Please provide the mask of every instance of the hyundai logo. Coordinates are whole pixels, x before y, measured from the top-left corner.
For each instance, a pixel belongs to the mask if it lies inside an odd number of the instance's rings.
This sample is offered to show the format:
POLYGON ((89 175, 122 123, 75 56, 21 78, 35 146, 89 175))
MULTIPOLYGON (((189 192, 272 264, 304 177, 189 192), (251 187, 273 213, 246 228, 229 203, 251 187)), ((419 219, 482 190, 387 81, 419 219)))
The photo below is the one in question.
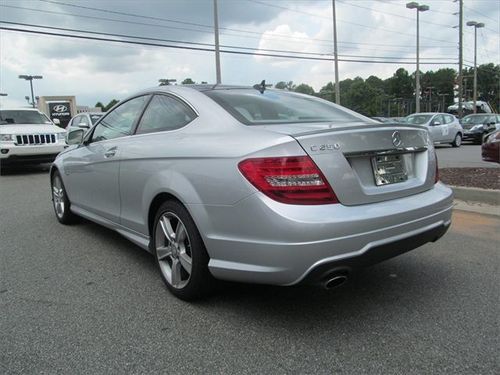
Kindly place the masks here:
POLYGON ((58 105, 57 105, 53 107, 53 111, 58 113, 67 112, 68 109, 67 108, 65 105, 60 104, 58 105))
POLYGON ((395 131, 392 135, 392 142, 395 147, 397 147, 401 146, 402 142, 401 136, 399 132, 397 131, 395 131))

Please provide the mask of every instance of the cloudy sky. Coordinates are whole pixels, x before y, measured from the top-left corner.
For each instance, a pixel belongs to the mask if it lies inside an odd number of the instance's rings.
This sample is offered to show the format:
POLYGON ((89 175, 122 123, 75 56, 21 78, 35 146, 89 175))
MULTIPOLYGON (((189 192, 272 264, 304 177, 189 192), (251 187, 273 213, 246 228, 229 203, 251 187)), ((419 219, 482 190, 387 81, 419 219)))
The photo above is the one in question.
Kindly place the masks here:
MULTIPOLYGON (((76 95, 78 105, 94 105, 98 100, 106 103, 113 98, 121 99, 137 90, 156 85, 159 78, 174 78, 180 81, 187 77, 197 81, 215 82, 214 52, 169 48, 80 39, 0 30, 0 92, 9 94, 0 98, 2 107, 26 105, 24 97, 29 94, 29 83, 17 78, 20 74, 43 75, 43 80, 34 81, 36 95, 76 95)), ((35 28, 27 24, 85 31, 184 42, 189 44, 141 39, 149 43, 213 49, 213 0, 0 0, 0 19, 2 27, 81 35, 72 31, 35 28)), ((266 50, 288 51, 295 56, 328 58, 333 52, 331 0, 218 0, 221 49, 261 53, 274 53, 266 50)), ((406 62, 397 64, 347 61, 339 63, 340 79, 375 75, 387 79, 400 65, 413 72, 415 54, 416 12, 405 8, 405 0, 336 0, 339 56, 347 60, 391 61, 406 62)), ((222 82, 229 84, 253 84, 264 79, 268 82, 289 81, 309 83, 317 90, 334 78, 333 64, 329 61, 282 58, 229 54, 221 54, 222 82)), ((454 26, 458 25, 458 4, 450 0, 427 0, 430 10, 420 14, 421 63, 421 70, 434 70, 447 66, 456 68, 458 59, 458 31, 454 26)), ((500 62, 500 42, 499 38, 500 0, 464 0, 464 21, 473 20, 486 23, 486 27, 478 30, 478 63, 500 62)), ((474 32, 472 27, 466 27, 464 33, 464 64, 473 65, 474 32)), ((91 34, 98 38, 124 39, 122 37, 91 34)))

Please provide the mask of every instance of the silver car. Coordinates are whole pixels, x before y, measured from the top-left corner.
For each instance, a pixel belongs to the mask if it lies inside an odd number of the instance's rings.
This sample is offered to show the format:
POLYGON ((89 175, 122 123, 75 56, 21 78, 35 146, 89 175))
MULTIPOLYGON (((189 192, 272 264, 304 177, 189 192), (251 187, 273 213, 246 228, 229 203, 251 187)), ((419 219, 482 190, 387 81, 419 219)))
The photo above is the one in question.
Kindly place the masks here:
POLYGON ((455 147, 461 147, 464 131, 458 119, 454 115, 443 113, 415 113, 404 118, 403 123, 411 125, 418 125, 425 126, 428 130, 431 138, 434 143, 440 143, 438 144, 448 143, 455 147))
POLYGON ((141 92, 120 102, 87 133, 80 129, 70 132, 68 139, 71 146, 56 159, 50 173, 53 203, 57 219, 64 224, 72 222, 76 214, 113 229, 155 256, 161 275, 169 290, 181 299, 192 299, 204 295, 212 288, 214 279, 281 285, 312 283, 331 288, 345 281, 353 270, 382 261, 440 238, 451 225, 452 191, 438 180, 436 154, 425 127, 410 125, 386 126, 342 107, 314 97, 284 91, 225 86, 202 85, 198 86, 163 86, 141 92))
POLYGON ((105 113, 101 112, 85 112, 77 115, 72 118, 68 124, 66 128, 67 134, 71 131, 79 128, 87 130, 97 123, 99 120, 105 113))

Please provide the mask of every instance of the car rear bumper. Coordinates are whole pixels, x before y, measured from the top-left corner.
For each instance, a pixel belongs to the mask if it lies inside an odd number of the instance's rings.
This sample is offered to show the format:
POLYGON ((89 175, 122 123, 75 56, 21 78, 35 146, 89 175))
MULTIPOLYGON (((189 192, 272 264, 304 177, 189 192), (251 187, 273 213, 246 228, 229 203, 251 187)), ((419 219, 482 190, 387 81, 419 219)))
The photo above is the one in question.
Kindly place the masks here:
POLYGON ((465 131, 463 135, 463 141, 467 141, 482 142, 482 139, 485 133, 481 132, 469 132, 465 131))
POLYGON ((344 206, 340 204, 313 206, 295 206, 278 203, 258 193, 233 206, 209 206, 193 205, 188 206, 200 229, 210 256, 209 269, 216 278, 237 281, 283 285, 290 285, 318 279, 326 272, 338 267, 353 268, 362 267, 400 254, 437 239, 444 234, 450 225, 453 196, 451 190, 439 182, 431 190, 403 198, 378 203, 355 206, 344 206))

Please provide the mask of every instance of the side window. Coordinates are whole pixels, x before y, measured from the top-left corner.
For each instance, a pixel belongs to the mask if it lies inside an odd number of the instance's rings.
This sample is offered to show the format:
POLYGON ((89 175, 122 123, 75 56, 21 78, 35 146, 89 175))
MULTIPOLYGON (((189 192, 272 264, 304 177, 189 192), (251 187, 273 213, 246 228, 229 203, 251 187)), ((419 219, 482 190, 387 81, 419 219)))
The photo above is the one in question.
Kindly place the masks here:
POLYGON ((155 95, 148 106, 143 115, 136 133, 139 134, 178 129, 190 123, 196 116, 193 110, 179 100, 166 95, 155 95))
POLYGON ((70 126, 76 127, 78 124, 80 120, 81 116, 75 116, 71 121, 69 125, 70 126))
POLYGON ((444 124, 444 119, 442 115, 436 115, 432 120, 431 125, 434 125, 435 122, 439 122, 440 124, 444 124))
POLYGON ((453 123, 454 119, 453 116, 449 115, 445 115, 444 117, 446 118, 446 123, 449 124, 453 123))
POLYGON ((133 130, 134 125, 144 106, 149 96, 140 96, 123 103, 111 112, 96 126, 92 136, 91 142, 95 142, 104 140, 108 140, 129 135, 131 135, 133 130))
POLYGON ((77 126, 81 124, 86 126, 89 127, 89 122, 86 115, 83 115, 79 117, 79 122, 75 124, 77 125, 77 126))

